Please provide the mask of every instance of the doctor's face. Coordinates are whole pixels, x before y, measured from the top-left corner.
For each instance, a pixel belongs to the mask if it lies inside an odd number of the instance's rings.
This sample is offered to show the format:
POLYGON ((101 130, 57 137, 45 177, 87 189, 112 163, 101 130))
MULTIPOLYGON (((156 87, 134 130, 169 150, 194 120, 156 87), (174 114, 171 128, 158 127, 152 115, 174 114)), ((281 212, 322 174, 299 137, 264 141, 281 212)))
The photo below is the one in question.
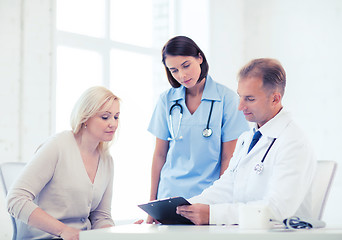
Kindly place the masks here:
POLYGON ((274 102, 274 95, 271 90, 264 88, 262 79, 258 77, 247 77, 239 80, 238 87, 237 91, 240 98, 240 101, 238 109, 243 112, 246 119, 251 122, 256 122, 260 128, 262 126, 277 114, 274 102))
POLYGON ((200 56, 197 58, 190 56, 173 56, 167 55, 165 62, 166 67, 168 68, 172 75, 179 83, 187 88, 190 88, 196 85, 201 73, 201 69, 200 65, 203 61, 202 57, 200 56))

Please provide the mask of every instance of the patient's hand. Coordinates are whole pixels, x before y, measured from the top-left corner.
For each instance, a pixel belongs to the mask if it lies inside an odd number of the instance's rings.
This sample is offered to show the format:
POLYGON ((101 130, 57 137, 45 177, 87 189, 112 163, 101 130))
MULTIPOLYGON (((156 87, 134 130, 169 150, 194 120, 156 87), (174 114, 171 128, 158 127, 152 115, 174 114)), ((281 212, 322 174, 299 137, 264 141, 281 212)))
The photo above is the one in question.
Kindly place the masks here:
POLYGON ((136 222, 133 223, 136 224, 141 224, 145 221, 143 219, 139 219, 141 220, 137 220, 136 222))
POLYGON ((182 216, 187 218, 197 225, 205 225, 209 224, 209 205, 196 203, 198 204, 178 206, 176 212, 182 216))
POLYGON ((60 235, 61 238, 65 240, 79 240, 79 234, 80 230, 78 229, 77 229, 70 227, 66 226, 68 227, 65 227, 60 235))

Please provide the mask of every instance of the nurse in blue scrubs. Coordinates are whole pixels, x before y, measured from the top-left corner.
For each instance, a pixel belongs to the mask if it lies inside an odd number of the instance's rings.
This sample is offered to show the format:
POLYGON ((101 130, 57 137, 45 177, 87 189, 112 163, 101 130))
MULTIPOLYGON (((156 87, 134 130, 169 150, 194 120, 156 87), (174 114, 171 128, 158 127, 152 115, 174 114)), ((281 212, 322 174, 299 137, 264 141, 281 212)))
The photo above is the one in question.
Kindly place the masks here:
MULTIPOLYGON (((172 88, 162 93, 153 113, 148 129, 156 138, 155 150, 153 156, 150 200, 162 199, 168 197, 181 196, 185 198, 190 198, 201 193, 204 189, 208 187, 223 174, 228 165, 234 151, 237 139, 241 133, 250 129, 242 113, 238 109, 238 97, 232 90, 214 81, 208 74, 209 67, 205 55, 193 40, 184 36, 178 36, 169 40, 162 49, 162 61, 165 67, 168 80, 172 88)), ((152 223, 153 219, 149 217, 146 223, 152 223)))

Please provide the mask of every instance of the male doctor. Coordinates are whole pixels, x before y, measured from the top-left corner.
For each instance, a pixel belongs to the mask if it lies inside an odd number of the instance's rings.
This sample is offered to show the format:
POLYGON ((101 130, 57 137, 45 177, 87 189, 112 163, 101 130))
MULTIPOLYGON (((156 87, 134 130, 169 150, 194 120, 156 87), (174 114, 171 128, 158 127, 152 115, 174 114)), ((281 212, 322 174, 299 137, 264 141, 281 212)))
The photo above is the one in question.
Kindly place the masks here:
POLYGON ((210 187, 205 190, 199 195, 189 199, 192 205, 177 207, 177 213, 189 219, 197 225, 206 224, 239 224, 239 204, 262 204, 270 209, 274 219, 281 221, 294 215, 304 217, 311 217, 311 185, 316 166, 316 161, 308 141, 302 132, 292 119, 289 113, 283 108, 282 103, 286 82, 286 74, 280 63, 274 59, 254 59, 241 69, 239 73, 238 92, 240 99, 239 110, 243 111, 247 120, 255 123, 254 128, 239 137, 233 157, 226 172, 210 187))

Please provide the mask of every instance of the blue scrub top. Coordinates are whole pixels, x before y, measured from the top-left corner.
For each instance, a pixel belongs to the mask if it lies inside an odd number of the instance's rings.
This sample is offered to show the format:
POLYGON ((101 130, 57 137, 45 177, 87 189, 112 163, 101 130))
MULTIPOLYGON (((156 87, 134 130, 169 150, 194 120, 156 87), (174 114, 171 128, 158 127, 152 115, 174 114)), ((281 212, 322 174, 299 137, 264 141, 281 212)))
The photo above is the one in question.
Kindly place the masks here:
MULTIPOLYGON (((169 149, 167 154, 166 161, 161 171, 157 197, 159 199, 170 197, 179 196, 190 198, 199 194, 206 188, 219 178, 221 163, 221 143, 230 141, 238 138, 242 132, 249 130, 248 124, 241 111, 238 111, 238 96, 233 91, 221 84, 214 82, 208 74, 202 96, 201 103, 195 112, 191 115, 185 103, 185 87, 172 88, 161 94, 160 98, 156 106, 149 125, 148 130, 159 139, 166 140, 171 137, 171 132, 169 115, 171 106, 178 100, 183 109, 183 117, 181 121, 178 137, 182 135, 182 139, 172 140, 169 143, 169 149), (207 138, 202 136, 202 132, 206 127, 209 115, 212 99, 214 103, 209 127, 213 130, 213 135, 207 138)), ((174 133, 176 135, 179 124, 179 109, 172 110, 172 118, 174 133)))

